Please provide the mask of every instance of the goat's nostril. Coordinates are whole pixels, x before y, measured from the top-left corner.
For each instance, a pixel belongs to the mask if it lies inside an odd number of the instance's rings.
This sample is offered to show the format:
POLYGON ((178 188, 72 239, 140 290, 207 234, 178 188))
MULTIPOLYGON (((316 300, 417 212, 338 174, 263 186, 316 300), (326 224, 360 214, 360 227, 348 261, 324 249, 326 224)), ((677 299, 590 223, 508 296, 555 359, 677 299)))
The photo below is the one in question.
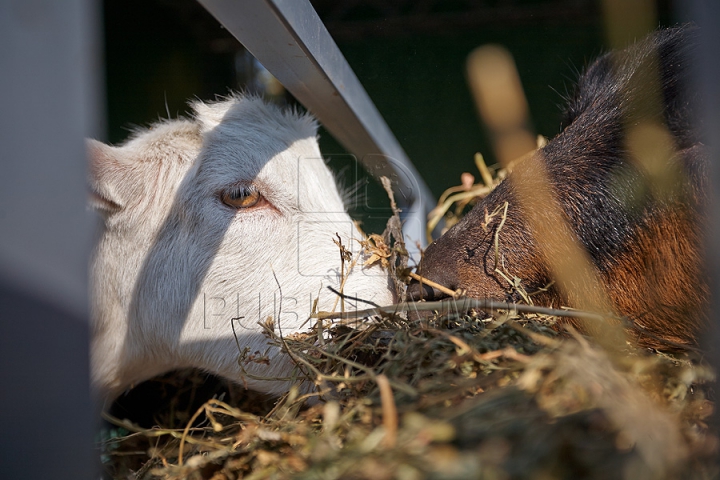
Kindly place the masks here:
POLYGON ((408 285, 407 292, 406 291, 408 300, 417 301, 424 299, 430 301, 437 300, 448 296, 448 295, 435 288, 425 284, 420 285, 420 282, 414 280, 408 285))

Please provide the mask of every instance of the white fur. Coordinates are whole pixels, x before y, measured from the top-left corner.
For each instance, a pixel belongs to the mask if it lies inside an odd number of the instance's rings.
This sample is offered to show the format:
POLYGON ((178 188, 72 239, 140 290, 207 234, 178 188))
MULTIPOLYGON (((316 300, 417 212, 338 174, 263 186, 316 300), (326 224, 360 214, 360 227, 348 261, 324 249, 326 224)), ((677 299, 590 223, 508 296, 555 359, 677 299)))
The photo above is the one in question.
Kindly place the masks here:
MULTIPOLYGON (((238 364, 239 353, 231 328, 231 318, 245 317, 235 323, 241 348, 270 355, 270 364, 246 363, 243 368, 255 375, 286 378, 294 365, 276 348, 269 348, 257 322, 273 316, 276 331, 286 334, 299 330, 310 314, 313 299, 319 297, 319 310, 331 310, 336 298, 326 287, 339 287, 339 252, 332 240, 338 232, 349 249, 357 252, 359 234, 345 210, 332 176, 321 157, 316 140, 316 125, 310 117, 282 111, 255 98, 237 96, 214 104, 195 103, 195 119, 166 121, 139 133, 118 148, 90 140, 90 184, 94 194, 93 204, 104 216, 104 228, 91 264, 94 331, 92 349, 93 383, 105 398, 112 398, 135 383, 175 368, 196 367, 247 384, 250 388, 270 393, 286 391, 288 382, 257 380, 245 376, 238 364), (240 183, 253 184, 267 201, 264 206, 235 210, 220 201, 222 191, 240 183), (281 295, 273 271, 282 290, 282 314, 277 318, 281 295)), ((374 268, 362 269, 358 265, 345 286, 345 293, 385 305, 393 300, 386 275, 374 268)))

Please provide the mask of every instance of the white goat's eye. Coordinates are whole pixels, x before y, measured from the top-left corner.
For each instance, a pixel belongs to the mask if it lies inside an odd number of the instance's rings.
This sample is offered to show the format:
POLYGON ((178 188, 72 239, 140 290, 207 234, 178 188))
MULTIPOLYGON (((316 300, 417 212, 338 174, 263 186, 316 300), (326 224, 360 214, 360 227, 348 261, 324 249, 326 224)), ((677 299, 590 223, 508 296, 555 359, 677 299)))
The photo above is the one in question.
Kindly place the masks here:
POLYGON ((221 196, 221 199, 224 204, 230 207, 238 209, 247 208, 255 206, 262 198, 259 192, 254 188, 246 186, 235 186, 223 192, 221 196))

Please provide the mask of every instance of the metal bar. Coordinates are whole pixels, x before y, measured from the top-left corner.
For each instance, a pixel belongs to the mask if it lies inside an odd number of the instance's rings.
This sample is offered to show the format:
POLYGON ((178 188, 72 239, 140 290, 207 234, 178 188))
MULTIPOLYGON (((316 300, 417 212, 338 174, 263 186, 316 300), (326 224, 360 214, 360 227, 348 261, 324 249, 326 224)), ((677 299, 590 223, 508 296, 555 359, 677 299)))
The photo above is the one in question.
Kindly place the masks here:
POLYGON ((89 386, 89 325, 87 319, 87 259, 92 241, 92 218, 86 209, 85 160, 84 136, 96 134, 99 123, 99 0, 68 0, 61 2, 0 1, 0 145, 0 373, 0 423, 8 434, 0 437, 0 462, 3 478, 98 479, 96 454, 93 448, 95 420, 89 386))
MULTIPOLYGON (((705 266, 710 288, 710 303, 708 311, 709 325, 701 337, 704 350, 717 375, 720 371, 720 298, 720 65, 717 60, 720 49, 720 31, 717 27, 720 23, 720 3, 715 0, 692 0, 678 6, 680 16, 697 23, 700 27, 700 47, 695 62, 694 74, 696 78, 694 87, 700 90, 702 98, 700 123, 703 127, 702 136, 708 148, 710 161, 708 166, 709 184, 707 215, 708 223, 705 227, 705 266)), ((716 406, 711 424, 715 435, 720 431, 720 410, 716 406)), ((716 379, 716 383, 713 401, 718 402, 720 390, 716 379)))
POLYGON ((414 241, 424 242, 425 214, 435 203, 432 195, 376 108, 308 0, 197 0, 233 35, 312 113, 338 141, 354 154, 374 177, 387 176, 392 180, 398 203, 404 210, 406 234, 414 241))

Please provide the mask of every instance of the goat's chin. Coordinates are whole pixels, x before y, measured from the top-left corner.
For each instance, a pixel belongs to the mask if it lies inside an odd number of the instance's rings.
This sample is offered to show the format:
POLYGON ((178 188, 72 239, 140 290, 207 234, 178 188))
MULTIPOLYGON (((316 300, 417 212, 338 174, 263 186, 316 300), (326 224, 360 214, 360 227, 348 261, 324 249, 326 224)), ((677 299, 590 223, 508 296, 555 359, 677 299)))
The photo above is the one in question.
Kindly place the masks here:
POLYGON ((95 378, 93 384, 93 394, 98 404, 103 410, 107 410, 117 400, 144 383, 178 370, 179 381, 184 373, 188 375, 192 372, 202 372, 222 378, 246 390, 274 397, 278 397, 287 393, 294 387, 298 396, 305 396, 310 404, 317 403, 317 387, 297 371, 295 362, 287 355, 277 350, 270 354, 267 363, 255 363, 238 359, 237 349, 227 356, 229 361, 218 361, 215 355, 198 355, 197 348, 195 344, 187 356, 193 360, 184 364, 160 366, 146 365, 144 369, 132 368, 117 371, 105 378, 95 378))
POLYGON ((394 303, 396 299, 395 290, 391 278, 379 267, 362 268, 353 275, 348 278, 343 289, 343 294, 356 298, 358 309, 366 309, 376 305, 383 306, 389 305, 394 303))

